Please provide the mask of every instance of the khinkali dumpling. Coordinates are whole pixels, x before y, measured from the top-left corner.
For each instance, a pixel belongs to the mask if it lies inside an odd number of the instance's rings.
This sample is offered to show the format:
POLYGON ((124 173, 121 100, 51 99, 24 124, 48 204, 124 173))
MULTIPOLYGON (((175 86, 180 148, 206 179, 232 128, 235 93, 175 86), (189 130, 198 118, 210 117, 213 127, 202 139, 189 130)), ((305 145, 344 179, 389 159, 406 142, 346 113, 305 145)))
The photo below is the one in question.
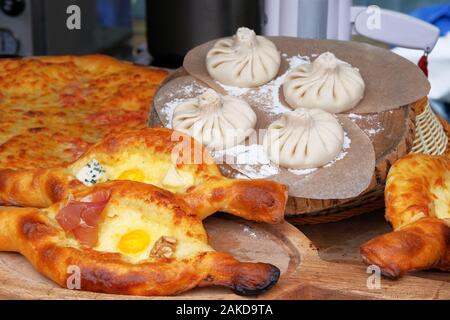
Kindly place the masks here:
POLYGON ((301 65, 287 75, 283 86, 284 96, 287 103, 294 109, 301 108, 318 108, 333 113, 338 113, 348 111, 358 105, 364 95, 365 88, 365 84, 360 74, 359 70, 344 62, 337 59, 334 54, 328 52, 321 55, 311 63, 301 65))
POLYGON ((172 123, 173 130, 174 129, 192 136, 212 150, 223 150, 237 145, 245 140, 254 130, 258 118, 248 103, 241 99, 230 96, 222 96, 210 88, 206 92, 195 98, 182 103, 175 108, 172 123))
POLYGON ((309 169, 321 167, 331 162, 339 155, 343 148, 344 140, 344 130, 335 116, 319 109, 296 109, 298 110, 283 114, 281 118, 270 125, 264 139, 263 146, 266 153, 271 161, 286 168, 299 169, 309 169))
POLYGON ((239 28, 235 36, 231 38, 227 38, 217 41, 214 46, 208 53, 206 59, 206 63, 207 69, 211 77, 223 84, 238 87, 256 87, 267 83, 276 77, 280 67, 281 58, 280 53, 274 43, 262 36, 257 36, 253 30, 243 27, 239 28))

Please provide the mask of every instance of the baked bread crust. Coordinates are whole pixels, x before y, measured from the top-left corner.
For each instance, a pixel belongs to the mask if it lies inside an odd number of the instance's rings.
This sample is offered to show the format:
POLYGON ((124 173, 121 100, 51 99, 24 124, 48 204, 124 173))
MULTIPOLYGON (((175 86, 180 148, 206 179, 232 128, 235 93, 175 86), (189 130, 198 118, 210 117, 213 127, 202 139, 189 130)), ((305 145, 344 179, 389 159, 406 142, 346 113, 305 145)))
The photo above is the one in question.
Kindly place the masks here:
MULTIPOLYGON (((0 251, 9 251, 18 252, 25 256, 37 270, 63 287, 67 287, 70 275, 69 267, 77 266, 80 271, 80 290, 119 294, 154 296, 155 295, 174 295, 196 287, 215 286, 222 286, 230 288, 239 295, 252 295, 261 293, 272 287, 278 281, 280 270, 273 265, 261 263, 242 263, 226 253, 216 252, 207 244, 207 235, 201 221, 202 217, 195 214, 182 198, 170 192, 151 185, 128 181, 115 181, 101 184, 72 195, 71 199, 56 204, 46 209, 7 207, 0 207, 0 251), (78 239, 76 234, 63 228, 59 222, 58 215, 72 201, 76 201, 99 192, 109 192, 108 204, 103 209, 97 231, 99 236, 117 215, 124 217, 128 210, 134 210, 147 219, 154 217, 153 224, 160 226, 181 244, 186 243, 184 251, 188 248, 189 253, 178 257, 175 248, 175 255, 170 257, 156 257, 132 262, 121 252, 106 252, 84 245, 78 239), (149 206, 154 209, 148 211, 149 206)), ((97 240, 97 246, 101 246, 101 240, 97 240)))
POLYGON ((384 275, 395 278, 407 272, 432 268, 436 268, 445 271, 450 271, 450 160, 446 158, 426 155, 408 155, 397 162, 392 168, 389 174, 385 190, 386 218, 393 226, 394 232, 376 238, 368 242, 361 247, 361 253, 365 261, 369 264, 374 264, 380 267, 384 275))
POLYGON ((87 150, 90 146, 109 134, 126 130, 145 128, 155 92, 167 74, 167 71, 139 66, 102 55, 89 55, 85 56, 71 56, 37 57, 17 59, 0 59, 0 168, 23 169, 48 168, 67 165, 75 160, 87 150))
POLYGON ((278 223, 282 220, 287 200, 287 187, 269 180, 237 180, 225 178, 206 149, 192 138, 187 135, 166 128, 149 128, 111 135, 92 147, 76 161, 64 168, 27 170, 0 169, 0 204, 45 208, 56 202, 67 198, 75 192, 88 188, 76 178, 77 173, 94 158, 104 166, 108 180, 117 180, 121 173, 138 168, 145 170, 147 175, 141 182, 152 184, 179 194, 200 217, 206 217, 217 211, 232 213, 243 218, 271 223, 278 223), (178 184, 166 184, 167 173, 171 170, 176 170, 177 174, 185 176, 192 180, 178 184))

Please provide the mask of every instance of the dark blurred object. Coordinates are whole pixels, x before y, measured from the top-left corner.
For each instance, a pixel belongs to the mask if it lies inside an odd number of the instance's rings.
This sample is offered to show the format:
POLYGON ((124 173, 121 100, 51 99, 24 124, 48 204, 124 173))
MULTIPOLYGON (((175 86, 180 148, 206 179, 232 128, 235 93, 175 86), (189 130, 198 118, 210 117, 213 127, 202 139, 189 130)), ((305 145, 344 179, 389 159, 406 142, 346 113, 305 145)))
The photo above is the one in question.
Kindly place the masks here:
POLYGON ((3 13, 9 16, 14 17, 20 15, 25 9, 25 0, 0 0, 0 8, 3 13))
POLYGON ((147 0, 147 35, 149 52, 154 58, 152 65, 163 67, 174 68, 181 66, 185 55, 191 48, 210 40, 234 34, 239 27, 244 26, 254 29, 256 33, 260 34, 263 20, 263 2, 258 0, 165 0, 147 0))
POLYGON ((128 28, 132 26, 131 17, 131 5, 130 0, 96 0, 97 6, 97 21, 101 26, 106 27, 123 27, 128 28))
POLYGON ((0 59, 16 59, 21 58, 20 56, 16 55, 0 55, 0 59))
POLYGON ((76 55, 102 52, 106 53, 113 52, 116 48, 125 45, 131 37, 132 32, 131 21, 131 9, 130 0, 15 0, 0 0, 0 55, 19 55, 23 56, 38 55, 58 55, 67 54, 76 55), (72 5, 80 7, 81 29, 70 30, 67 26, 67 20, 72 13, 67 13, 67 8, 72 5))
POLYGON ((7 56, 13 56, 18 54, 20 49, 20 43, 13 33, 9 30, 4 28, 0 28, 0 57, 7 56))
POLYGON ((127 42, 132 38, 132 25, 131 2, 130 0, 95 0, 96 4, 96 12, 97 16, 96 27, 96 38, 95 42, 97 48, 96 52, 106 53, 114 56, 120 59, 128 59, 132 53, 131 45, 127 42))
POLYGON ((442 118, 448 122, 449 124, 450 122, 450 104, 448 103, 443 102, 441 101, 433 100, 431 101, 430 101, 432 109, 442 118))

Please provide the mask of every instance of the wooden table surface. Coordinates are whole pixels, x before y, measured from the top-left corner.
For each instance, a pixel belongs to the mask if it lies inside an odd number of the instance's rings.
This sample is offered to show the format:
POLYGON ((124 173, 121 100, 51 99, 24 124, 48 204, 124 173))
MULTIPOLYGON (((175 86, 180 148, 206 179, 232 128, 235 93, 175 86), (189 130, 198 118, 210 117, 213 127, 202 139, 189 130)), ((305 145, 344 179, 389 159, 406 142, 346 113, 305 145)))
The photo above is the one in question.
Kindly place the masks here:
MULTIPOLYGON (((309 225, 298 227, 314 244, 318 248, 319 256, 322 260, 335 263, 353 265, 357 266, 362 264, 359 248, 365 242, 379 235, 386 233, 391 232, 391 228, 384 218, 384 210, 380 210, 375 212, 364 214, 360 216, 338 222, 318 225, 309 225)), ((410 279, 416 278, 418 281, 420 279, 441 281, 447 284, 447 290, 450 290, 450 274, 436 270, 431 270, 427 271, 409 273, 406 277, 410 279)), ((381 286, 395 284, 396 280, 390 280, 383 277, 381 280, 381 286)), ((420 291, 422 288, 418 287, 414 289, 420 291)), ((439 296, 434 297, 439 299, 439 296)))

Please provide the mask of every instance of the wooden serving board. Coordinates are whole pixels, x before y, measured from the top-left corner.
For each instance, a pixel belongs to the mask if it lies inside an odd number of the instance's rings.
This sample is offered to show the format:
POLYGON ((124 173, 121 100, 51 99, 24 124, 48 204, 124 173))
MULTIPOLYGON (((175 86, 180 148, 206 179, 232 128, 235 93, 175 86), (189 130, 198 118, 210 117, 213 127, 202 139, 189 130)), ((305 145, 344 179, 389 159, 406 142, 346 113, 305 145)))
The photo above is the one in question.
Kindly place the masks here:
MULTIPOLYGON (((210 242, 215 249, 229 252, 242 261, 257 261, 271 263, 280 268, 282 275, 277 285, 268 292, 258 297, 260 299, 405 299, 409 298, 426 299, 450 299, 450 287, 445 280, 407 276, 398 281, 381 280, 381 289, 371 290, 367 288, 367 277, 366 268, 361 262, 354 258, 355 252, 348 253, 338 261, 331 259, 330 253, 337 249, 323 248, 328 262, 324 259, 310 240, 300 231, 288 223, 276 226, 245 221, 225 215, 210 217, 205 223, 210 237, 210 242)), ((221 288, 209 288, 195 289, 175 297, 136 297, 102 294, 71 290, 61 288, 35 271, 23 257, 14 253, 0 253, 0 298, 7 299, 164 299, 246 299, 234 294, 229 290, 221 288)), ((332 242, 336 240, 336 233, 330 235, 326 230, 309 230, 307 232, 319 238, 327 238, 332 242)), ((350 245, 339 249, 337 254, 356 249, 350 245)), ((364 237, 355 234, 355 244, 364 237)), ((353 236, 345 236, 337 238, 346 241, 353 236)), ((364 230, 368 228, 352 228, 356 230, 364 230)), ((338 229, 339 235, 343 231, 338 229)))
MULTIPOLYGON (((415 114, 411 105, 400 107, 395 110, 384 112, 373 116, 377 123, 376 128, 373 128, 373 121, 355 119, 355 122, 364 130, 369 130, 373 129, 374 133, 369 136, 373 143, 376 156, 376 168, 370 185, 361 197, 362 201, 368 200, 363 196, 373 198, 372 194, 375 192, 377 197, 382 193, 389 169, 399 158, 407 154, 413 146, 415 124, 414 126, 415 114), (381 127, 383 130, 375 130, 381 127)), ((324 200, 289 197, 286 210, 287 217, 291 219, 296 224, 295 218, 307 215, 323 215, 330 212, 335 213, 341 211, 338 207, 355 207, 355 201, 359 199, 330 199, 324 200)), ((188 75, 183 67, 172 72, 164 81, 161 86, 179 77, 188 75)), ((149 117, 149 126, 154 127, 162 125, 158 115, 153 107, 149 117)), ((220 165, 223 175, 232 176, 237 173, 234 169, 227 165, 220 165)))

